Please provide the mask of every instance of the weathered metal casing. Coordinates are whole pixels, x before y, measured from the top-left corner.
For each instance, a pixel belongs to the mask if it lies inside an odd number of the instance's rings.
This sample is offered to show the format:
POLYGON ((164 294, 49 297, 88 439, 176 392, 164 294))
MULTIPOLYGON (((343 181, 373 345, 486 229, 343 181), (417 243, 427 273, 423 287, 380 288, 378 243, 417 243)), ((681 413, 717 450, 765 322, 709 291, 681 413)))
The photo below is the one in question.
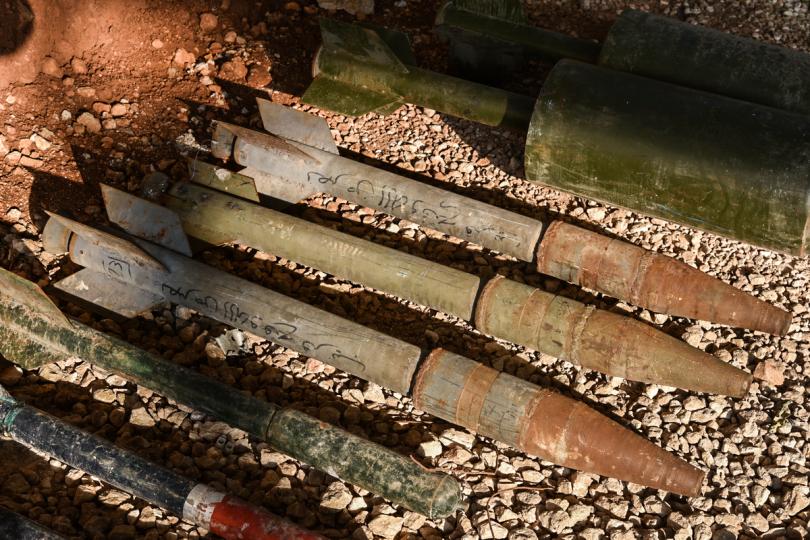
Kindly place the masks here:
POLYGON ((525 68, 528 58, 554 62, 566 58, 596 63, 600 49, 600 44, 532 26, 525 14, 520 0, 451 0, 441 7, 436 19, 436 31, 449 41, 452 67, 466 77, 481 81, 497 81, 505 76, 525 68))
POLYGON ((310 266, 329 273, 445 312, 467 320, 471 318, 473 306, 480 284, 478 277, 303 220, 191 184, 178 184, 164 202, 180 216, 185 232, 189 235, 214 244, 233 241, 310 266))
POLYGON ((572 193, 772 249, 803 256, 810 232, 810 117, 693 90, 600 67, 563 60, 551 72, 538 99, 526 142, 526 171, 528 179, 572 193))
POLYGON ((29 370, 57 360, 78 357, 195 409, 202 410, 235 427, 242 429, 293 457, 429 517, 447 517, 460 505, 460 488, 456 480, 445 474, 428 472, 404 456, 298 411, 285 409, 235 390, 228 386, 150 354, 125 342, 94 330, 76 321, 68 321, 46 297, 21 301, 27 290, 35 292, 33 284, 0 269, 0 284, 14 300, 0 297, 0 354, 29 370))
POLYGON ((0 538, 11 540, 63 540, 66 538, 16 513, 0 507, 0 538))
POLYGON ((446 113, 489 125, 524 129, 531 110, 531 100, 523 96, 407 65, 407 58, 384 40, 385 34, 377 31, 332 20, 321 19, 323 43, 313 62, 314 81, 302 98, 304 102, 327 107, 342 113, 355 116, 373 111, 387 113, 404 103, 416 103, 446 113))
MULTIPOLYGON (((61 252, 67 251, 74 262, 120 282, 131 284, 171 301, 191 308, 209 317, 272 341, 403 394, 408 393, 416 365, 421 355, 420 349, 365 327, 247 281, 217 270, 144 240, 119 240, 120 244, 96 231, 71 235, 68 247, 63 245, 61 252), (138 258, 131 248, 136 244, 143 254, 138 258), (152 258, 144 263, 143 257, 152 258)), ((57 219, 52 217, 46 226, 61 227, 57 219)))
POLYGON ((599 57, 599 63, 604 66, 790 111, 802 114, 810 114, 810 56, 806 53, 661 16, 634 10, 625 10, 611 27, 599 57))
POLYGON ((777 335, 786 335, 791 323, 791 314, 670 257, 646 250, 628 242, 612 238, 560 221, 554 221, 548 228, 538 247, 536 261, 538 271, 615 297, 657 312, 710 321, 737 327, 749 328, 777 335))
POLYGON ((746 395, 752 379, 751 375, 658 330, 637 320, 608 312, 498 276, 489 282, 482 293, 476 311, 476 327, 481 331, 606 374, 632 380, 739 397, 746 395))
POLYGON ((261 174, 251 174, 258 192, 296 202, 315 194, 325 192, 390 214, 525 260, 532 260, 535 247, 544 226, 539 221, 392 173, 363 164, 320 149, 218 122, 216 140, 228 141, 227 133, 231 134, 230 141, 221 143, 219 148, 224 151, 219 157, 232 157, 239 164, 261 174))
POLYGON ((699 495, 704 473, 616 423, 582 403, 446 351, 437 348, 426 360, 416 379, 413 396, 416 407, 439 417, 448 419, 488 437, 507 443, 523 451, 564 466, 592 472, 690 496, 699 495))

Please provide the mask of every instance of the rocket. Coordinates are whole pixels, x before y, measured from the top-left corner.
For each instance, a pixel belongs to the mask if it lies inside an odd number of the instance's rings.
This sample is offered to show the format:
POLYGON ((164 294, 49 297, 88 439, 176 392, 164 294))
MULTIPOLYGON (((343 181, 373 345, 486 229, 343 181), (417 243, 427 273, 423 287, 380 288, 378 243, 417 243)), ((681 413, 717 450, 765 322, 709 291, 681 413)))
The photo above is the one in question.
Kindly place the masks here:
POLYGON ((159 506, 227 540, 324 540, 323 536, 302 529, 260 508, 204 484, 187 479, 127 451, 123 450, 100 438, 86 433, 52 416, 16 400, 0 385, 0 429, 4 435, 28 448, 51 457, 94 476, 120 489, 159 506))
POLYGON ((222 168, 214 176, 192 172, 192 178, 211 187, 258 203, 260 194, 294 203, 318 193, 324 192, 428 227, 534 264, 537 271, 658 312, 785 335, 791 323, 790 313, 771 305, 679 261, 617 239, 610 238, 559 220, 546 223, 402 176, 339 156, 326 120, 260 99, 259 108, 267 134, 220 122, 215 125, 212 147, 213 155, 245 167, 237 177, 222 168))
POLYGON ((529 58, 555 62, 566 58, 585 62, 802 114, 810 114, 810 55, 803 52, 738 36, 671 18, 632 9, 625 10, 612 25, 603 44, 535 27, 528 21, 520 0, 450 0, 441 7, 436 19, 437 31, 449 40, 452 62, 465 76, 480 80, 497 80, 501 75, 523 68, 529 58))
POLYGON ((45 247, 51 253, 67 253, 72 261, 85 268, 56 285, 78 297, 119 313, 133 313, 136 304, 122 305, 122 298, 144 297, 137 309, 149 309, 153 303, 169 301, 194 309, 201 314, 322 361, 348 373, 412 397, 419 409, 557 464, 691 496, 699 494, 705 473, 579 402, 444 350, 423 351, 419 348, 196 261, 182 254, 189 244, 184 235, 172 234, 163 220, 150 220, 156 228, 150 236, 162 245, 124 234, 116 235, 52 214, 43 232, 45 247))
POLYGON ((547 77, 537 99, 414 67, 406 37, 390 30, 381 31, 330 20, 321 20, 323 43, 313 62, 313 82, 303 96, 303 102, 351 116, 374 112, 386 114, 406 102, 492 126, 528 129, 524 159, 527 179, 557 189, 766 248, 800 256, 806 253, 810 229, 810 117, 567 58, 557 63, 547 77))
MULTIPOLYGON (((6 270, 0 269, 0 354, 26 369, 33 369, 58 360, 78 357, 197 410, 202 410, 244 431, 292 457, 432 518, 447 517, 461 506, 461 488, 457 481, 447 474, 427 471, 408 458, 294 409, 280 407, 238 391, 227 385, 149 353, 119 339, 106 335, 64 315, 36 285, 6 270)), ((86 274, 62 282, 62 287, 73 285, 89 294, 102 295, 106 289, 88 280, 86 274)), ((132 300, 135 295, 129 294, 122 300, 132 300)), ((133 315, 119 304, 120 310, 133 315)))
MULTIPOLYGON (((189 235, 210 244, 237 243, 309 266, 447 313, 472 322, 480 331, 611 375, 639 381, 740 397, 746 394, 751 382, 751 375, 639 321, 585 305, 500 276, 483 283, 477 276, 361 239, 192 183, 177 183, 162 200, 165 208, 102 184, 102 192, 110 219, 140 237, 158 241, 166 231, 182 230, 189 235)), ((222 187, 217 180, 219 168, 195 160, 191 165, 194 180, 213 187, 222 187)), ((236 173, 227 172, 230 183, 245 184, 251 180, 236 173)))
POLYGON ((0 538, 6 539, 23 540, 64 540, 65 537, 34 522, 16 513, 0 507, 0 538))

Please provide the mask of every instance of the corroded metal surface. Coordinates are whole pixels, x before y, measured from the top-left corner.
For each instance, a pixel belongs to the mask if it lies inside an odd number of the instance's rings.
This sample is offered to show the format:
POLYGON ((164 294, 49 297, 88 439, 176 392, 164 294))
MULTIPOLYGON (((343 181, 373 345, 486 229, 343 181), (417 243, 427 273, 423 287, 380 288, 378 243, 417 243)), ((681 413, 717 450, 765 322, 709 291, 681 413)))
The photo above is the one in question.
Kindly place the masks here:
POLYGON ((429 472, 416 463, 401 457, 395 468, 378 449, 373 452, 369 451, 370 442, 354 437, 347 437, 344 431, 295 410, 286 409, 275 417, 268 431, 268 438, 278 450, 297 457, 336 477, 346 480, 347 473, 351 473, 351 477, 364 479, 360 486, 385 486, 384 493, 390 499, 396 501, 408 501, 411 508, 431 518, 444 517, 450 515, 461 506, 461 493, 459 483, 449 475, 429 472))
POLYGON ((613 239, 561 221, 556 221, 550 225, 538 247, 536 261, 538 271, 603 293, 658 312, 783 335, 788 331, 792 318, 791 314, 672 258, 642 248, 618 239, 613 239))
POLYGON ((634 10, 625 10, 611 28, 603 46, 599 61, 604 66, 626 71, 736 98, 804 114, 810 113, 810 55, 804 52, 735 35, 665 17, 634 10))
POLYGON ((236 163, 266 173, 253 178, 258 192, 294 203, 317 193, 328 193, 437 230, 525 260, 531 260, 543 227, 541 222, 491 205, 311 147, 288 141, 292 145, 305 152, 309 159, 302 159, 298 152, 289 152, 286 147, 270 144, 265 141, 276 137, 218 122, 217 131, 233 131, 236 135, 232 156, 236 163), (244 132, 252 133, 250 137, 242 139, 244 132))
POLYGON ((130 243, 159 262, 166 271, 134 264, 127 256, 131 250, 120 250, 118 245, 99 243, 96 235, 88 242, 81 233, 73 233, 68 246, 63 248, 77 264, 106 275, 126 287, 134 286, 163 296, 166 300, 186 306, 214 319, 252 333, 366 379, 375 381, 400 393, 407 393, 420 355, 419 348, 391 338, 383 334, 247 281, 225 273, 146 241, 133 239, 130 243), (379 362, 380 356, 389 360, 387 364, 379 362))
POLYGON ((47 312, 61 313, 43 294, 41 299, 35 295, 40 289, 30 282, 0 269, 0 291, 4 292, 0 301, 0 354, 27 369, 34 369, 47 363, 77 357, 130 380, 195 409, 204 411, 302 461, 429 517, 447 517, 460 505, 460 488, 457 481, 446 474, 426 471, 410 460, 388 449, 297 411, 280 408, 146 352, 125 342, 94 330, 76 321, 63 320, 64 324, 53 323, 47 312), (39 302, 27 303, 32 296, 39 302))
POLYGON ((470 319, 481 279, 470 274, 337 231, 214 191, 190 184, 177 184, 164 201, 180 218, 185 232, 192 236, 213 244, 220 243, 224 240, 240 243, 400 297, 466 319, 470 319))
POLYGON ((547 79, 538 99, 526 143, 526 171, 527 179, 579 195, 775 250, 801 256, 806 252, 810 222, 810 117, 703 92, 597 66, 565 60, 558 63, 547 79))
POLYGON ((739 397, 746 394, 752 379, 751 375, 635 319, 614 314, 498 276, 489 282, 482 293, 476 309, 476 327, 481 331, 603 373, 632 380, 739 397))
POLYGON ((417 377, 413 394, 415 404, 418 408, 557 464, 691 496, 699 495, 704 473, 602 415, 582 403, 534 385, 505 373, 499 373, 461 356, 437 348, 425 361, 417 377))
POLYGON ((0 507, 0 538, 11 540, 64 540, 65 537, 50 530, 16 513, 0 507))

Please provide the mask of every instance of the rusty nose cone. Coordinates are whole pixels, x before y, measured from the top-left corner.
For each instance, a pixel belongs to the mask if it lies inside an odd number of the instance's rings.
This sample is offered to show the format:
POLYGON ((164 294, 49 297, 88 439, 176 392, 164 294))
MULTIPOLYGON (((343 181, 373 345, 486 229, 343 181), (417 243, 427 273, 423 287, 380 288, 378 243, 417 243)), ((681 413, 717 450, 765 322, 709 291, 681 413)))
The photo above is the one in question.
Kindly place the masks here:
POLYGON ((644 323, 631 318, 596 309, 571 299, 555 295, 496 275, 485 287, 480 296, 476 312, 475 324, 480 331, 610 375, 637 381, 738 397, 745 395, 751 383, 751 375, 644 323))
POLYGON ((777 335, 786 335, 791 323, 791 314, 670 257, 652 252, 630 243, 608 237, 557 220, 550 225, 537 250, 537 268, 539 272, 568 281, 657 312, 766 332, 777 335))
POLYGON ((496 371, 462 356, 437 348, 425 360, 415 380, 413 394, 416 407, 439 417, 461 425, 486 436, 514 446, 525 452, 566 467, 608 476, 689 496, 699 495, 704 473, 582 403, 508 374, 496 371))
POLYGON ((526 410, 524 429, 520 435, 519 448, 527 452, 571 468, 592 472, 688 496, 699 496, 705 473, 627 429, 582 403, 548 390, 538 392, 526 410))

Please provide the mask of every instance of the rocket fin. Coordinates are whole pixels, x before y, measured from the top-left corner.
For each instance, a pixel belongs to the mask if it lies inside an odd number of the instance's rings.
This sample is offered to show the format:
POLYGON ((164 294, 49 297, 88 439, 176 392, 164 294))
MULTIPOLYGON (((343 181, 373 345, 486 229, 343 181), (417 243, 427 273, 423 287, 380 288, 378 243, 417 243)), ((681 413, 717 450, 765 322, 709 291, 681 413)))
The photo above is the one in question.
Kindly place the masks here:
POLYGON ((385 113, 394 105, 398 106, 403 104, 398 96, 383 94, 363 89, 359 87, 333 80, 322 75, 315 78, 302 97, 302 102, 349 116, 358 116, 373 112, 385 113))
MULTIPOLYGON (((190 176, 192 182, 206 187, 254 202, 259 203, 260 199, 254 180, 249 177, 202 161, 190 159, 188 163, 190 176)), ((175 192, 173 187, 169 193, 175 192)))
POLYGON ((105 184, 101 184, 102 193, 109 220, 135 236, 166 247, 187 256, 192 256, 192 252, 186 235, 179 217, 174 211, 148 200, 140 198, 105 184))
MULTIPOLYGON (((343 56, 348 56, 361 63, 371 63, 383 66, 403 74, 407 74, 409 70, 389 44, 376 29, 374 29, 330 19, 320 19, 323 48, 330 54, 337 54, 343 56)), ((401 47, 401 41, 391 37, 397 48, 401 47)))
POLYGON ((452 4, 456 9, 469 12, 477 15, 524 25, 529 24, 521 0, 453 0, 447 4, 452 4))
POLYGON ((63 328, 73 327, 68 319, 38 285, 7 270, 0 268, 0 301, 4 306, 15 307, 19 306, 25 309, 30 317, 42 320, 51 325, 63 328))
POLYGON ((403 64, 407 66, 416 66, 416 61, 408 35, 402 32, 371 23, 362 23, 362 27, 375 31, 379 36, 390 48, 403 64))
POLYGON ((325 119, 308 113, 262 99, 257 99, 258 105, 264 128, 268 132, 283 138, 317 148, 338 155, 338 150, 331 133, 330 129, 325 119))
POLYGON ((148 311, 165 302, 164 298, 149 291, 134 287, 130 284, 117 281, 101 273, 86 268, 54 284, 56 289, 80 301, 89 303, 127 318, 131 318, 148 311))
MULTIPOLYGON (((46 229, 51 223, 55 221, 57 227, 60 226, 76 234, 80 235, 86 240, 95 244, 100 245, 105 244, 114 246, 115 250, 127 254, 135 263, 145 267, 152 268, 161 272, 166 271, 165 266, 132 242, 109 233, 94 228, 54 213, 45 211, 50 218, 46 225, 46 229)), ((69 246, 65 245, 53 253, 62 253, 68 250, 69 246)))

